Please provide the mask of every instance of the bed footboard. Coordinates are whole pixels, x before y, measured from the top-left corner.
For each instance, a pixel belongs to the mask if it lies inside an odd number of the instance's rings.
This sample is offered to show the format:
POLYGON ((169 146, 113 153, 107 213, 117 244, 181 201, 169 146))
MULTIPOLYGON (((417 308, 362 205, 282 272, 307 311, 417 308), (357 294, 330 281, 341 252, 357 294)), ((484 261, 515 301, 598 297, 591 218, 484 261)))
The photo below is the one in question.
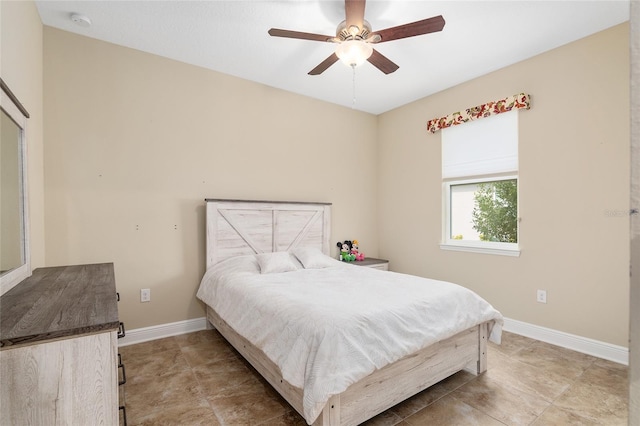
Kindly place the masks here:
POLYGON ((329 400, 323 412, 313 425, 357 425, 384 411, 461 370, 465 370, 477 375, 486 370, 486 352, 487 324, 484 323, 423 349, 377 371, 350 386, 347 390, 329 400))
MULTIPOLYGON (((487 370, 487 358, 488 323, 482 323, 447 339, 423 349, 381 369, 353 384, 341 394, 331 397, 314 425, 357 425, 367 420, 440 381, 461 370, 465 370, 477 375, 487 370)), ((293 386, 283 379, 279 368, 258 349, 243 337, 238 334, 207 305, 207 319, 280 394, 298 413, 303 414, 302 389, 293 386)))

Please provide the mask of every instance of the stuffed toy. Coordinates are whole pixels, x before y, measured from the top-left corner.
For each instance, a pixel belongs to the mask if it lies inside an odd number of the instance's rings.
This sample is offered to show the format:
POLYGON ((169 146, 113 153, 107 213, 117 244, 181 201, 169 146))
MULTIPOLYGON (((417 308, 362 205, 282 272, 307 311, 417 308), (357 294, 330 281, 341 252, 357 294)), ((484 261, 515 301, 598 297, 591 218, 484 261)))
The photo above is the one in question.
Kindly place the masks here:
POLYGON ((337 246, 340 250, 340 260, 347 262, 351 262, 355 260, 356 259, 355 255, 351 254, 351 250, 352 242, 348 240, 343 241, 345 242, 339 242, 338 241, 337 246))
POLYGON ((353 239, 351 247, 351 254, 355 255, 355 260, 358 261, 362 261, 366 258, 365 257, 364 253, 360 253, 359 250, 359 245, 358 240, 353 239))

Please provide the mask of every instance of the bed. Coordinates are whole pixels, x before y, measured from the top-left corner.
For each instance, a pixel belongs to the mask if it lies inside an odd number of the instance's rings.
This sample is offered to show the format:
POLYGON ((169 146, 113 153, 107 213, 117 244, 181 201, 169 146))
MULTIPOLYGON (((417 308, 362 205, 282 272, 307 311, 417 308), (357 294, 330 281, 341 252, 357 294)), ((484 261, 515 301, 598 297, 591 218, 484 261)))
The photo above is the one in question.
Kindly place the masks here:
POLYGON ((330 237, 331 205, 327 203, 302 203, 206 199, 206 272, 198 291, 198 298, 205 302, 208 320, 282 396, 311 425, 357 425, 369 419, 415 394, 461 370, 479 374, 486 370, 487 339, 499 342, 502 322, 501 314, 473 292, 453 284, 347 264, 330 258, 331 250, 330 237), (430 294, 443 296, 438 301, 421 299, 426 284, 430 294))

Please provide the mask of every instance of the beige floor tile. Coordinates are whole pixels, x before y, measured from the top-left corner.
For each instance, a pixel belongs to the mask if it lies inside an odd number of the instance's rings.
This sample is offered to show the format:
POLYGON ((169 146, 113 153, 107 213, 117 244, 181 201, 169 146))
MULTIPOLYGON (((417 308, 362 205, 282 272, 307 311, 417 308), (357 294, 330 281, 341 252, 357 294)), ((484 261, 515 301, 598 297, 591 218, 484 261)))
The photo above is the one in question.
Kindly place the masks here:
POLYGON ((251 372, 249 368, 242 363, 238 362, 230 362, 226 360, 219 360, 210 363, 204 364, 194 367, 193 372, 199 383, 203 393, 209 397, 213 397, 217 394, 226 390, 250 382, 257 386, 261 381, 251 372))
POLYGON ((582 375, 584 371, 592 365, 596 358, 589 355, 584 354, 553 345, 544 342, 534 341, 534 342, 518 351, 511 356, 511 359, 516 360, 546 371, 550 373, 557 374, 570 379, 574 379, 582 375))
POLYGON ((584 417, 579 415, 579 413, 570 412, 554 406, 551 406, 530 425, 535 426, 603 426, 603 424, 584 417))
POLYGON ((190 371, 190 368, 180 348, 176 348, 148 354, 144 356, 133 356, 126 354, 122 355, 122 361, 125 366, 127 375, 127 380, 133 383, 140 380, 150 377, 159 377, 176 373, 183 371, 190 371))
POLYGON ((508 355, 502 352, 497 350, 492 346, 488 348, 487 357, 487 369, 492 369, 500 366, 512 358, 508 355))
POLYGON ((367 421, 361 424, 361 426, 393 426, 401 422, 402 418, 391 411, 387 409, 387 411, 381 413, 367 421))
POLYGON ((200 389, 193 373, 189 370, 158 377, 132 377, 131 381, 128 380, 125 386, 125 393, 127 414, 134 417, 138 417, 147 410, 152 411, 157 408, 165 407, 168 404, 186 404, 195 400, 199 400, 201 396, 200 389))
POLYGON ((188 346, 182 347, 182 351, 188 363, 192 367, 194 367, 211 361, 232 359, 241 357, 235 350, 233 347, 226 343, 214 340, 210 341, 203 341, 188 346))
POLYGON ((137 344, 120 347, 118 349, 119 353, 128 358, 132 359, 136 357, 139 357, 172 349, 179 349, 180 347, 174 337, 168 337, 170 338, 165 338, 137 344))
POLYGON ((573 381, 556 373, 508 358, 505 358, 500 365, 486 371, 484 374, 492 379, 496 382, 502 383, 508 389, 512 389, 527 394, 538 397, 549 402, 551 402, 567 390, 573 381))
POLYGON ((600 387, 605 391, 613 394, 628 402, 629 390, 628 367, 608 361, 601 361, 597 361, 578 378, 576 382, 584 383, 600 387))
POLYGON ((594 366, 598 366, 603 368, 607 368, 619 372, 616 374, 628 375, 629 366, 621 364, 611 361, 599 358, 595 358, 594 366))
MULTIPOLYGON (((365 426, 480 425, 518 425, 522 424, 549 425, 626 425, 628 397, 628 367, 580 354, 510 333, 504 333, 502 345, 489 344, 488 372, 478 377, 466 372, 460 372, 371 419, 365 426)), ((120 348, 127 371, 127 384, 122 387, 126 401, 129 425, 235 425, 302 426, 307 423, 214 329, 197 332, 120 348)))
POLYGON ((419 393, 389 409, 401 418, 405 418, 411 415, 470 381, 476 379, 476 375, 463 371, 461 371, 419 393))
POLYGON ((509 425, 528 425, 538 417, 551 403, 537 396, 527 394, 503 383, 492 379, 489 375, 483 374, 475 380, 469 382, 456 390, 451 395, 465 403, 509 425))
POLYGON ((254 381, 250 381, 221 391, 212 396, 206 396, 217 417, 221 418, 225 424, 240 425, 254 425, 258 424, 266 419, 273 419, 286 414, 288 409, 280 399, 274 397, 272 393, 267 389, 263 383, 254 381))
POLYGON ((552 404, 561 410, 591 421, 598 422, 604 425, 626 425, 628 420, 628 403, 627 399, 610 392, 607 389, 600 386, 581 382, 577 382, 552 404))
POLYGON ((536 341, 534 339, 503 331, 501 344, 499 345, 489 342, 490 348, 503 353, 507 355, 510 355, 524 348, 536 341))
POLYGON ((138 418, 131 416, 128 421, 128 425, 135 426, 139 425, 158 426, 174 426, 179 425, 200 426, 220 426, 221 424, 210 407, 206 400, 202 399, 202 402, 198 404, 191 403, 179 404, 167 404, 153 411, 146 413, 138 418))
POLYGON ((224 342, 224 338, 215 330, 211 329, 189 333, 175 336, 174 337, 176 341, 180 347, 184 347, 206 342, 219 343, 224 342))
POLYGON ((280 416, 273 418, 265 420, 264 422, 258 423, 261 426, 307 426, 306 420, 296 412, 291 410, 280 416))
POLYGON ((405 422, 413 426, 435 425, 442 426, 504 426, 504 424, 467 404, 452 397, 447 396, 426 407, 409 417, 405 419, 405 422))

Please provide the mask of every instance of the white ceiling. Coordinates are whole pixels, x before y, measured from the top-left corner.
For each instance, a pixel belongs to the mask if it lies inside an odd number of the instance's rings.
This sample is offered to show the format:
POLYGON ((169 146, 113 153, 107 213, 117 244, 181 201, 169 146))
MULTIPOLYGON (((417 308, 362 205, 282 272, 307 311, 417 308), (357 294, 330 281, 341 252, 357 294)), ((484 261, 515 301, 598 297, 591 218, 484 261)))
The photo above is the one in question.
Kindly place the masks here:
POLYGON ((334 36, 338 23, 344 19, 344 3, 340 1, 318 0, 278 1, 260 0, 198 1, 56 1, 40 0, 35 2, 45 25, 199 66, 285 90, 375 114, 381 113, 623 22, 629 19, 629 0, 579 1, 575 0, 447 1, 410 1, 368 0, 364 16, 375 31, 443 14, 446 24, 442 32, 382 43, 374 47, 401 67, 387 76, 368 63, 357 68, 354 76, 351 69, 339 62, 320 75, 310 76, 306 74, 334 51, 335 45, 321 42, 271 37, 266 32, 272 27, 334 36), (93 21, 90 27, 79 26, 70 20, 71 13, 85 14, 93 21))

